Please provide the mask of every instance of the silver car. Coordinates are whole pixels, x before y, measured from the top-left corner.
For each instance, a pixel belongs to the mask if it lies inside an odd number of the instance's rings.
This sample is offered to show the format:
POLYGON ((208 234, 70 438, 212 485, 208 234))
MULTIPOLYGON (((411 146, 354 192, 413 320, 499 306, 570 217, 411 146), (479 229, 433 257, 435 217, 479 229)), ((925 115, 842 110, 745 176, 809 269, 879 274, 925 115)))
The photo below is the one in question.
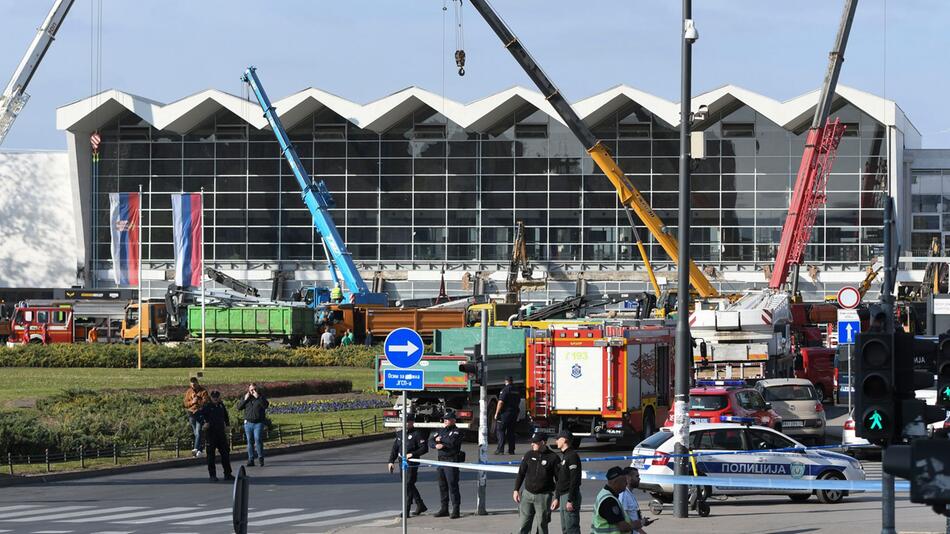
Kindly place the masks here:
POLYGON ((760 380, 754 387, 762 394, 764 398, 782 418, 782 432, 802 440, 809 440, 818 445, 823 445, 825 440, 826 417, 819 393, 808 379, 790 378, 760 380))

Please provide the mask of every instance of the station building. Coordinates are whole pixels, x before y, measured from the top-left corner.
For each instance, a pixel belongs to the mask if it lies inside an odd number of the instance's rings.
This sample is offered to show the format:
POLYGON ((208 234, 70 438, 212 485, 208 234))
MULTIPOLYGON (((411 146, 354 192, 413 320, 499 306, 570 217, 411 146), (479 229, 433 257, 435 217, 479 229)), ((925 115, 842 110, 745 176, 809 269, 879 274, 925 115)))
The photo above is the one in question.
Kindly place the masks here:
MULTIPOLYGON (((539 93, 518 86, 465 105, 413 86, 363 106, 312 87, 274 102, 309 174, 326 183, 335 200, 334 219, 363 275, 396 299, 435 297, 443 276, 450 294, 503 292, 517 221, 525 222, 529 257, 545 286, 525 296, 539 302, 556 300, 578 292, 649 291, 649 284, 625 214, 612 186, 539 93)), ((57 125, 66 134, 76 240, 78 281, 88 287, 112 286, 108 193, 143 191, 143 255, 145 284, 152 296, 162 295, 173 277, 171 193, 204 191, 205 263, 261 288, 266 296, 277 273, 292 273, 291 287, 329 280, 325 251, 300 196, 300 191, 256 102, 212 89, 167 104, 112 89, 57 109, 57 125), (99 163, 94 167, 90 139, 94 131, 101 136, 99 163)), ((693 127, 704 135, 704 154, 692 167, 692 255, 717 288, 727 293, 765 286, 778 244, 818 90, 781 102, 735 86, 726 86, 694 97, 692 108, 706 113, 693 127)), ((861 281, 882 250, 884 199, 895 195, 898 232, 906 251, 923 256, 935 236, 950 246, 950 151, 921 149, 921 135, 895 102, 840 85, 832 111, 847 127, 828 181, 827 203, 818 216, 799 284, 807 299, 820 297, 861 281)), ((676 233, 679 141, 679 104, 622 85, 574 103, 577 113, 609 147, 620 165, 672 232, 676 233)), ((661 281, 675 284, 675 264, 640 225, 652 263, 661 281)))

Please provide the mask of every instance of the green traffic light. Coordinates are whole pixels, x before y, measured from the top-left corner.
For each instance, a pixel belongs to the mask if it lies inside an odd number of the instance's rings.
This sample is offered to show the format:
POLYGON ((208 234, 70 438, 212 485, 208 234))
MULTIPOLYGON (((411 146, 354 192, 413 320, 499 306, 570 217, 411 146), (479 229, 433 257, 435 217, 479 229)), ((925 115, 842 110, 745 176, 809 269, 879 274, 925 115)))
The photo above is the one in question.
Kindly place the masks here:
POLYGON ((876 409, 867 417, 865 422, 866 426, 871 430, 883 430, 883 417, 876 409))
POLYGON ((950 401, 950 386, 948 386, 941 390, 941 400, 945 402, 946 402, 950 401))

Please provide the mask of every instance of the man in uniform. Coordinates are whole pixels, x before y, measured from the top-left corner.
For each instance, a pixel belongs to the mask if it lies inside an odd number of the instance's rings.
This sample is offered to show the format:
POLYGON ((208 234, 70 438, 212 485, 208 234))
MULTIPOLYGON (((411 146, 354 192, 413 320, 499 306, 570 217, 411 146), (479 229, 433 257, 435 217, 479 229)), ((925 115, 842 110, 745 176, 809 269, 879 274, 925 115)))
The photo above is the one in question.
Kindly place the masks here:
POLYGON ((219 451, 225 480, 234 480, 229 455, 228 435, 230 424, 227 410, 221 400, 219 391, 215 390, 210 393, 210 401, 204 404, 197 412, 197 416, 206 432, 206 443, 208 471, 212 482, 218 481, 215 462, 215 450, 219 451))
POLYGON ((509 454, 515 454, 515 427, 517 420, 520 407, 520 395, 515 385, 511 376, 507 376, 505 380, 505 385, 498 397, 498 401, 495 414, 496 424, 496 434, 497 446, 495 454, 504 454, 505 445, 507 444, 509 454))
MULTIPOLYGON (((462 436, 461 431, 455 426, 456 416, 454 412, 448 412, 443 415, 443 428, 430 439, 429 446, 438 450, 437 460, 444 462, 458 462, 461 450, 462 436)), ((460 518, 459 468, 455 467, 445 467, 439 466, 438 471, 441 506, 435 517, 442 517, 449 516, 453 519, 460 518), (451 516, 449 510, 450 496, 452 504, 451 516)))
MULTIPOLYGON (((427 509, 416 486, 419 464, 410 462, 407 467, 406 516, 409 516, 412 503, 416 503, 416 510, 413 515, 423 514, 427 509)), ((420 457, 428 451, 427 436, 421 431, 415 431, 413 419, 407 419, 406 446, 406 460, 420 457)), ((395 461, 401 456, 402 448, 402 429, 396 431, 396 437, 389 456, 388 467, 390 473, 394 473, 395 461)))
POLYGON ((613 466, 606 473, 607 483, 596 496, 592 521, 591 534, 619 534, 633 531, 633 526, 626 515, 618 498, 625 488, 628 481, 621 467, 613 466))
POLYGON ((556 487, 555 481, 559 465, 559 457, 546 445, 547 435, 542 432, 536 432, 531 439, 531 449, 522 459, 516 479, 513 495, 513 499, 519 506, 520 534, 548 534, 548 526, 552 511, 558 508, 558 501, 554 494, 556 487))
POLYGON ((556 441, 557 447, 561 452, 561 456, 557 479, 557 496, 560 506, 560 515, 563 534, 580 534, 580 520, 582 467, 578 454, 571 446, 574 438, 570 431, 562 430, 557 436, 556 441))

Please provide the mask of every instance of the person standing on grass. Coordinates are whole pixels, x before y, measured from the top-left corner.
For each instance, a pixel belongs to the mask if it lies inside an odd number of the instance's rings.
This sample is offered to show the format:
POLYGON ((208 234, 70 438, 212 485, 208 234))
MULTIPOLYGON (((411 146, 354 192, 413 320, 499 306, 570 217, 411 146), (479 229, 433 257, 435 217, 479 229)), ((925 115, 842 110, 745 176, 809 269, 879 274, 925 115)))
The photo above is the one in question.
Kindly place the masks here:
POLYGON ((259 392, 255 383, 250 383, 246 393, 237 406, 237 410, 244 410, 244 428, 247 441, 248 467, 255 465, 255 459, 259 459, 260 466, 264 466, 263 432, 266 420, 266 410, 269 405, 268 400, 259 392))
POLYGON ((373 345, 374 341, 374 336, 372 330, 367 330, 366 333, 364 340, 364 346, 365 346, 369 347, 373 345))
POLYGON ((207 463, 211 482, 217 482, 218 478, 216 473, 215 454, 216 449, 220 454, 223 472, 225 481, 234 480, 229 455, 228 434, 230 430, 230 423, 227 410, 220 397, 220 392, 216 390, 210 393, 210 402, 205 403, 197 414, 206 433, 207 463))
POLYGON ((184 406, 188 413, 189 425, 193 431, 194 439, 192 453, 193 456, 199 457, 203 456, 201 434, 201 424, 198 418, 197 413, 205 403, 209 401, 208 391, 204 387, 200 385, 197 377, 193 375, 190 379, 190 386, 186 391, 184 395, 184 406))
POLYGON ((324 331, 325 332, 321 335, 320 342, 320 346, 325 349, 329 349, 334 347, 335 343, 335 337, 328 326, 324 331))
POLYGON ((345 335, 341 339, 341 346, 346 346, 353 345, 354 341, 354 336, 351 330, 347 328, 345 335))

